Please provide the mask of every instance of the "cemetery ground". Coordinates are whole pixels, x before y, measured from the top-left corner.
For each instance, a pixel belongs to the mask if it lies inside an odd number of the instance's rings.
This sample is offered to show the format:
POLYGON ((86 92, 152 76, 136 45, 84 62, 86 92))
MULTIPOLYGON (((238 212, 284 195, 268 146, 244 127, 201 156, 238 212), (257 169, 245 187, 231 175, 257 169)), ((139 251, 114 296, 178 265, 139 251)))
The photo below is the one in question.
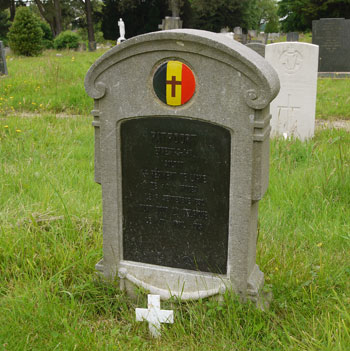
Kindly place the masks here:
MULTIPOLYGON (((271 142, 270 177, 268 192, 260 203, 257 261, 266 278, 266 288, 273 292, 274 298, 268 311, 262 312, 249 303, 241 305, 233 295, 226 293, 222 304, 211 300, 178 303, 162 302, 162 309, 174 309, 174 324, 164 326, 161 340, 150 339, 147 323, 135 323, 135 307, 146 307, 146 297, 135 303, 118 290, 117 282, 105 284, 96 277, 93 267, 102 256, 102 230, 101 189, 93 180, 93 129, 89 115, 93 101, 84 93, 83 80, 87 70, 101 53, 64 52, 61 57, 50 51, 39 58, 8 58, 9 76, 0 80, 0 350, 175 350, 350 350, 350 259, 350 133, 343 129, 319 129, 313 139, 303 143, 297 140, 276 139, 271 142)), ((330 121, 350 119, 349 96, 350 80, 318 79, 317 118, 330 121)))

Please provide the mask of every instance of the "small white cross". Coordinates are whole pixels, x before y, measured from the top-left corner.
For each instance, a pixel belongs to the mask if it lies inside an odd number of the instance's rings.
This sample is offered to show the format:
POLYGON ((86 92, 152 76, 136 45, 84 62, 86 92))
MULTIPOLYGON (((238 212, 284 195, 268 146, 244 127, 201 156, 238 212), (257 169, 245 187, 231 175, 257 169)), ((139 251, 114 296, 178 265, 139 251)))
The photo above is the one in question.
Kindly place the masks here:
POLYGON ((150 332, 153 337, 160 337, 161 333, 160 331, 161 323, 173 323, 174 319, 172 310, 160 310, 160 295, 154 295, 148 294, 148 309, 136 308, 136 321, 145 321, 149 322, 149 328, 150 332))

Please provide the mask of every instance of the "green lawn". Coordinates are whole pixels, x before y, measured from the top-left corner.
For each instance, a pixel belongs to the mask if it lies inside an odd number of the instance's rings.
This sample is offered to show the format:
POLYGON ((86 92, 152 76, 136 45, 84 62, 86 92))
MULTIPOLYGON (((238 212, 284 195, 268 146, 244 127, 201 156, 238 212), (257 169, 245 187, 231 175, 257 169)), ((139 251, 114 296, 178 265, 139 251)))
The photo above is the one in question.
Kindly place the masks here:
MULTIPOLYGON (((87 115, 92 106, 91 101, 84 95, 82 79, 88 67, 100 53, 66 53, 61 58, 52 53, 36 59, 15 58, 8 63, 11 77, 0 80, 1 97, 8 100, 2 108, 8 110, 9 99, 28 98, 14 68, 28 70, 39 86, 43 86, 44 78, 37 72, 45 69, 44 62, 66 62, 68 66, 75 65, 71 57, 84 62, 73 72, 66 73, 76 75, 74 81, 62 75, 57 86, 52 83, 53 77, 47 80, 45 93, 33 92, 30 102, 46 101, 45 111, 33 117, 19 117, 18 112, 36 110, 16 107, 14 114, 0 113, 0 351, 46 350, 205 350, 270 351, 274 350, 337 351, 350 350, 350 220, 350 134, 342 130, 325 130, 317 132, 313 139, 305 143, 293 140, 273 140, 271 146, 270 186, 260 205, 257 261, 265 275, 267 288, 272 290, 274 297, 269 311, 261 312, 250 304, 240 305, 234 296, 227 293, 222 304, 207 300, 175 304, 175 324, 165 326, 162 339, 154 340, 149 337, 147 323, 135 323, 135 307, 147 307, 144 296, 135 304, 120 292, 117 284, 106 284, 95 277, 94 265, 102 256, 102 234, 101 189, 93 180, 93 130, 90 117, 58 118, 52 112, 83 113, 87 115), (74 106, 74 89, 80 90, 81 105, 74 106), (51 91, 57 88, 57 95, 51 91)), ((334 91, 344 89, 336 81, 321 80, 322 89, 334 91)), ((174 308, 169 302, 161 304, 163 309, 174 308)))
MULTIPOLYGON (((7 58, 9 76, 0 80, 0 115, 17 112, 34 113, 64 113, 88 115, 93 107, 93 101, 86 94, 83 86, 85 74, 91 65, 105 51, 97 51, 93 53, 68 51, 60 52, 57 57, 57 51, 46 51, 43 56, 33 58, 12 56, 7 58)), ((316 109, 316 118, 325 119, 339 118, 344 119, 350 119, 350 110, 349 106, 350 100, 350 79, 327 79, 318 79, 318 89, 316 109)))

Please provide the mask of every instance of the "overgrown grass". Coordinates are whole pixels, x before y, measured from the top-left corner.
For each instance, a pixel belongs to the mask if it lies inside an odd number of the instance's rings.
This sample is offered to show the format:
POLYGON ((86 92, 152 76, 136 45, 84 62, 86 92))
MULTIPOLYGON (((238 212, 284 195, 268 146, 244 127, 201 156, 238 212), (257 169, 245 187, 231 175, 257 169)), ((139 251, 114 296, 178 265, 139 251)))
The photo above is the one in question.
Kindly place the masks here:
POLYGON ((59 51, 46 51, 43 56, 37 57, 23 57, 11 56, 7 58, 9 76, 4 78, 0 79, 0 114, 7 114, 13 112, 33 112, 35 113, 47 111, 57 113, 64 112, 78 114, 88 114, 93 106, 92 99, 87 96, 84 89, 84 77, 88 69, 97 58, 103 54, 103 51, 89 52, 59 51))
MULTIPOLYGON (((64 113, 88 115, 92 109, 93 101, 86 95, 83 84, 85 75, 88 69, 95 60, 105 52, 97 51, 93 53, 66 51, 58 53, 54 51, 46 51, 43 56, 37 58, 15 57, 8 57, 8 64, 9 76, 0 79, 0 116, 18 112, 31 113, 64 113)), ((319 79, 316 109, 316 118, 327 119, 337 118, 350 119, 349 99, 350 79, 319 79)))
POLYGON ((350 101, 350 78, 342 79, 337 79, 323 78, 318 80, 318 89, 316 109, 316 114, 317 118, 324 119, 333 119, 335 118, 350 119, 350 107, 349 109, 350 101))
MULTIPOLYGON (((317 133, 314 139, 307 142, 276 140, 272 142, 269 191, 261 202, 258 250, 258 262, 274 295, 274 299, 269 312, 261 312, 249 304, 240 305, 232 295, 226 294, 223 304, 205 300, 179 304, 175 307, 175 324, 166 326, 161 340, 150 340, 146 323, 135 323, 135 305, 118 290, 117 284, 106 285, 94 277, 94 265, 102 256, 101 189, 93 180, 93 131, 90 118, 79 117, 64 119, 46 115, 30 118, 19 118, 12 115, 0 120, 0 341, 0 350, 203 350, 263 350, 347 351, 350 344, 350 256, 350 134, 343 131, 327 130, 317 133)), ((145 302, 142 298, 136 306, 145 307, 145 302)), ((170 303, 164 303, 161 308, 171 308, 170 303)))

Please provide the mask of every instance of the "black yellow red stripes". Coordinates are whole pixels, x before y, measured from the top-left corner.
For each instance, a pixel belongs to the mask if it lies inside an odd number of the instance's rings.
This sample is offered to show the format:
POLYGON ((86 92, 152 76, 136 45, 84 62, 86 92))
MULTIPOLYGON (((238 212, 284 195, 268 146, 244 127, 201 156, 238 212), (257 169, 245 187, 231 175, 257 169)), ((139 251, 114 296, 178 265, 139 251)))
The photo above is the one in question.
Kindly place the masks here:
POLYGON ((159 99, 168 105, 175 106, 179 106, 184 104, 191 99, 195 91, 195 80, 194 75, 190 68, 185 64, 179 61, 167 61, 160 66, 155 73, 153 79, 153 84, 154 90, 159 99))

